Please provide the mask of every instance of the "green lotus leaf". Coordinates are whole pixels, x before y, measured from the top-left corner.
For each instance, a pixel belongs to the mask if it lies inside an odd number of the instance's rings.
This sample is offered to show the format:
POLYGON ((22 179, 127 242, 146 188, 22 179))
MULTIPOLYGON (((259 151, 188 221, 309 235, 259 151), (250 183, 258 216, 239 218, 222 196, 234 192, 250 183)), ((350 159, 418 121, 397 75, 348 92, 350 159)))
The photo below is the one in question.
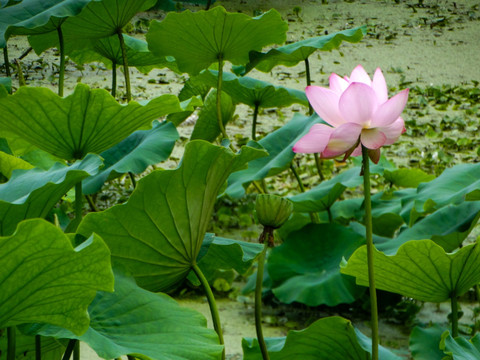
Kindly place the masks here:
MULTIPOLYGON (((308 106, 308 101, 304 91, 286 88, 281 86, 276 86, 270 83, 245 76, 243 77, 238 77, 232 73, 224 72, 222 76, 222 90, 232 97, 232 100, 236 103, 242 103, 253 107, 257 106, 260 108, 285 107, 296 103, 308 106)), ((218 71, 208 70, 198 75, 203 79, 204 83, 208 84, 212 87, 216 87, 218 79, 218 71)))
MULTIPOLYGON (((289 331, 286 337, 270 339, 266 339, 270 360, 288 360, 293 359, 316 360, 324 359, 335 360, 363 360, 370 359, 371 345, 369 349, 365 349, 366 337, 355 329, 349 320, 339 317, 327 317, 316 321, 305 329, 298 331, 289 331)), ((257 339, 242 339, 242 346, 244 353, 244 360, 261 360, 262 356, 260 350, 257 339)), ((396 356, 386 349, 380 346, 379 353, 381 360, 400 360, 400 357, 396 356)))
POLYGON ((385 169, 384 174, 385 180, 397 186, 402 187, 416 188, 421 183, 425 183, 431 181, 435 179, 435 175, 425 173, 425 172, 420 169, 411 169, 404 168, 391 171, 385 169))
MULTIPOLYGON (((471 203, 463 203, 457 206, 453 205, 448 205, 418 221, 411 227, 403 228, 401 232, 394 238, 376 235, 374 233, 374 242, 377 249, 389 255, 395 254, 400 246, 411 240, 417 240, 430 239, 439 245, 443 247, 445 251, 452 251, 458 248, 459 246, 471 232, 477 223, 480 216, 480 202, 475 202, 471 203)), ((357 222, 352 222, 349 226, 356 232, 365 237, 365 227, 357 222)), ((334 205, 345 203, 345 208, 352 207, 352 202, 349 198, 334 205)), ((335 216, 339 215, 338 207, 334 206, 332 212, 335 216)), ((374 223, 379 219, 375 218, 374 223)))
POLYGON ((88 86, 78 83, 73 94, 63 99, 47 88, 38 88, 22 87, 14 95, 0 99, 0 129, 9 131, 23 138, 39 148, 65 160, 80 159, 90 152, 99 154, 118 143, 136 130, 149 125, 154 120, 169 113, 183 111, 194 105, 198 104, 198 100, 188 103, 180 103, 176 96, 168 94, 155 98, 144 105, 134 102, 124 105, 119 104, 106 90, 100 89, 91 90, 88 86))
MULTIPOLYGON (((16 329, 15 340, 16 340, 15 349, 15 359, 31 360, 35 360, 35 337, 22 334, 18 329, 16 329)), ((57 340, 52 338, 42 338, 41 343, 41 358, 44 360, 56 360, 61 359, 63 354, 65 351, 65 346, 57 340)), ((7 360, 7 351, 8 343, 6 330, 0 333, 0 360, 7 360)))
POLYGON ((134 275, 139 286, 152 291, 165 291, 173 289, 187 276, 199 253, 218 193, 230 173, 244 167, 248 161, 264 155, 264 152, 246 146, 236 155, 226 148, 215 146, 203 141, 192 141, 187 144, 180 167, 174 170, 157 170, 140 180, 127 203, 115 206, 101 213, 89 213, 80 224, 78 232, 86 236, 94 232, 102 236, 111 249, 113 262, 125 267, 134 275))
MULTIPOLYGON (((0 78, 0 88, 3 86, 5 89, 7 93, 11 93, 12 91, 12 84, 11 77, 4 77, 0 78)), ((0 97, 3 97, 7 95, 7 94, 3 93, 0 97)))
MULTIPOLYGON (((86 42, 85 46, 75 46, 76 42, 72 42, 70 46, 67 46, 67 53, 70 58, 78 64, 83 64, 93 62, 103 62, 107 67, 111 67, 113 63, 123 65, 123 60, 119 40, 117 34, 109 37, 86 42)), ((128 64, 130 66, 135 67, 141 71, 147 73, 154 68, 162 68, 166 67, 174 71, 179 72, 174 58, 158 57, 152 54, 148 49, 148 44, 144 41, 125 34, 122 34, 125 42, 128 64)))
POLYGON ((105 182, 128 172, 139 174, 143 172, 150 165, 154 165, 166 160, 172 152, 175 142, 179 137, 178 133, 175 127, 172 123, 161 123, 155 122, 151 130, 140 130, 135 132, 118 144, 100 154, 104 161, 104 167, 95 175, 89 177, 82 182, 83 194, 91 194, 99 191, 105 182))
POLYGON ((118 358, 124 355, 135 355, 140 358, 147 358, 153 360, 171 359, 178 360, 196 359, 201 360, 214 360, 220 358, 223 346, 219 345, 218 338, 215 331, 206 327, 206 319, 196 311, 180 306, 177 302, 165 294, 149 292, 138 287, 133 279, 115 271, 115 293, 99 292, 89 307, 90 325, 85 334, 78 336, 67 330, 52 326, 42 326, 38 329, 31 327, 35 332, 44 336, 59 338, 77 339, 88 344, 101 358, 108 359, 118 358))
POLYGON ((91 175, 95 175, 102 164, 101 158, 93 154, 89 154, 82 161, 78 161, 70 166, 66 166, 60 163, 56 163, 50 170, 44 170, 36 168, 28 170, 16 170, 8 182, 0 185, 0 235, 9 235, 13 233, 18 223, 24 219, 40 217, 41 218, 45 217, 53 206, 77 183, 91 175))
MULTIPOLYGON (((221 133, 217 118, 216 99, 217 90, 213 89, 208 94, 205 99, 204 105, 200 111, 191 136, 191 140, 199 139, 213 142, 221 133)), ((222 94, 221 101, 222 121, 225 126, 233 117, 235 110, 235 106, 232 101, 231 97, 226 94, 222 94)))
POLYGON ((293 145, 304 135, 308 132, 309 128, 314 124, 320 121, 319 117, 315 115, 308 117, 299 114, 295 114, 292 120, 282 127, 258 141, 258 143, 250 142, 246 145, 254 146, 259 144, 268 152, 269 156, 250 162, 248 169, 239 171, 231 175, 228 180, 228 186, 225 193, 234 198, 241 198, 245 193, 245 187, 249 185, 252 181, 263 179, 280 173, 289 167, 292 160, 295 155, 292 150, 293 145))
POLYGON ((476 334, 474 337, 469 340, 462 337, 453 338, 449 332, 445 330, 445 332, 442 336, 440 347, 444 352, 444 353, 448 355, 454 360, 474 360, 480 358, 480 334, 476 334))
POLYGON ((65 40, 90 38, 93 39, 108 37, 115 34, 128 24, 135 15, 150 8, 155 4, 156 0, 103 0, 101 1, 91 1, 82 11, 78 16, 69 18, 62 27, 65 33, 65 40))
POLYGON ((468 201, 476 201, 480 200, 480 189, 476 189, 465 195, 465 200, 468 201))
MULTIPOLYGON (((197 258, 198 265, 209 282, 213 281, 218 270, 234 270, 240 274, 245 274, 251 267, 253 263, 263 249, 263 245, 259 244, 211 236, 206 236, 202 244, 202 247, 197 258)), ((200 284, 192 272, 189 278, 194 284, 200 284)))
MULTIPOLYGON (((480 263, 480 246, 476 244, 467 245, 456 252, 448 254, 444 249, 430 240, 408 241, 399 248, 396 255, 388 256, 375 249, 374 260, 375 282, 376 288, 396 293, 422 301, 437 302, 443 302, 454 296, 460 296, 480 281, 480 274, 478 270, 480 263)), ((350 258, 347 264, 343 266, 341 272, 348 275, 355 276, 357 284, 367 286, 368 280, 366 246, 361 246, 350 258)))
POLYGON ((55 31, 66 18, 79 14, 82 10, 91 0, 24 0, 19 3, 4 9, 0 13, 0 48, 5 48, 7 40, 11 34, 40 34, 55 31))
POLYGON ((366 26, 355 28, 329 34, 325 36, 310 38, 269 50, 266 54, 257 50, 250 53, 250 61, 243 70, 243 75, 254 68, 263 72, 270 72, 272 68, 278 65, 294 66, 300 62, 305 60, 313 53, 318 50, 324 51, 328 51, 339 48, 343 41, 354 43, 359 42, 366 33, 366 26))
POLYGON ((0 256, 3 260, 0 272, 0 283, 2 283, 0 321, 0 328, 31 322, 46 323, 63 327, 79 335, 88 329, 89 320, 87 309, 98 290, 113 291, 113 276, 110 264, 110 254, 106 245, 97 235, 93 235, 77 248, 73 248, 69 239, 60 229, 42 219, 32 219, 20 223, 16 231, 12 236, 0 238, 0 256))
POLYGON ((333 224, 310 224, 299 231, 290 233, 283 244, 273 249, 268 259, 268 269, 272 282, 272 291, 279 300, 285 303, 299 302, 311 306, 317 306, 323 304, 333 306, 343 303, 351 303, 363 293, 364 289, 356 286, 353 278, 344 276, 340 272, 340 264, 343 257, 347 258, 360 246, 365 243, 363 237, 344 227, 333 224))
POLYGON ((20 169, 30 169, 34 166, 22 159, 6 153, 0 150, 0 173, 4 175, 5 177, 10 178, 13 170, 20 169))
POLYGON ((286 39, 286 33, 288 26, 281 18, 280 14, 273 9, 257 17, 253 18, 241 13, 229 13, 222 7, 218 6, 206 11, 200 11, 193 13, 188 10, 181 13, 170 12, 161 22, 153 20, 146 37, 151 51, 158 56, 173 56, 176 60, 180 71, 195 74, 208 67, 212 64, 218 62, 219 58, 237 65, 248 63, 250 51, 260 51, 266 45, 283 43, 286 39))
POLYGON ((453 204, 457 205, 465 200, 465 195, 480 188, 480 163, 474 164, 460 164, 446 170, 437 178, 427 183, 423 183, 418 186, 417 192, 410 195, 402 197, 402 210, 400 214, 408 223, 412 224, 422 215, 433 211, 448 204, 453 204))
POLYGON ((323 211, 331 207, 336 200, 340 197, 347 188, 351 188, 359 186, 364 181, 360 175, 360 168, 355 167, 341 173, 330 179, 322 182, 310 190, 306 192, 296 195, 288 197, 294 204, 294 210, 297 212, 318 212, 323 211))
POLYGON ((443 360, 445 353, 439 349, 441 338, 446 329, 439 326, 436 324, 426 329, 415 326, 410 335, 409 346, 413 359, 418 360, 443 360))

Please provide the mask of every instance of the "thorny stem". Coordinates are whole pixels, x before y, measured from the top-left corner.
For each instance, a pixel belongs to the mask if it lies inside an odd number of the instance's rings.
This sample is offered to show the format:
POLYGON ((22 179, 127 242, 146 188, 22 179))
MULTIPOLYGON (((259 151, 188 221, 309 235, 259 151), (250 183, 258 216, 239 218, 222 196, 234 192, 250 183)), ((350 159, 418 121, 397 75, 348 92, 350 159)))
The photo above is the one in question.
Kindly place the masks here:
POLYGON ((16 328, 13 326, 7 328, 7 360, 15 360, 16 344, 16 328))
MULTIPOLYGON (((269 357, 266 344, 264 339, 262 327, 262 289, 265 257, 268 246, 265 242, 264 248, 258 259, 258 263, 256 283, 255 294, 255 325, 257 337, 262 354, 263 360, 269 360, 269 357)), ((260 236, 259 242, 263 241, 264 234, 260 236)), ((268 230, 264 227, 263 234, 268 230)))
POLYGON ((116 62, 112 62, 112 83, 111 87, 112 87, 111 91, 111 95, 114 97, 116 96, 117 78, 117 66, 116 62))
POLYGON ((452 329, 452 336, 453 338, 458 337, 458 301, 457 297, 455 293, 451 293, 451 309, 452 329))
POLYGON ((119 39, 122 55, 123 62, 123 66, 125 81, 127 103, 131 101, 131 90, 129 73, 128 60, 126 50, 126 48, 122 32, 122 30, 118 28, 117 33, 119 39))
POLYGON ((63 33, 60 25, 57 29, 58 37, 59 41, 60 59, 59 81, 58 86, 58 95, 62 97, 63 97, 64 89, 64 84, 65 62, 65 49, 63 33))
POLYGON ((7 77, 11 77, 10 65, 8 56, 8 52, 7 45, 3 48, 4 62, 5 68, 7 77))
POLYGON ((128 173, 130 178, 133 189, 137 188, 136 187, 136 182, 135 175, 131 172, 128 173))
MULTIPOLYGON (((215 299, 211 288, 206 278, 201 270, 197 264, 193 264, 192 269, 201 283, 204 289, 209 305, 213 322, 214 328, 218 335, 220 344, 224 345, 223 331, 222 330, 219 314, 215 299)), ((225 360, 225 348, 222 354, 222 360, 225 360)))
POLYGON ((22 68, 19 59, 15 59, 14 61, 17 68, 17 74, 19 82, 19 87, 26 86, 26 82, 24 77, 22 68))
POLYGON ((257 120, 259 108, 259 105, 256 101, 255 103, 254 111, 253 115, 252 132, 252 138, 255 142, 256 140, 256 130, 257 120))
POLYGON ((377 301, 374 274, 374 263, 373 258, 374 248, 372 236, 372 224, 371 203, 370 190, 371 192, 368 149, 362 145, 363 176, 364 180, 365 217, 366 237, 367 254, 369 285, 370 292, 371 312, 372 345, 372 360, 378 360, 379 333, 378 324, 378 316, 377 301))

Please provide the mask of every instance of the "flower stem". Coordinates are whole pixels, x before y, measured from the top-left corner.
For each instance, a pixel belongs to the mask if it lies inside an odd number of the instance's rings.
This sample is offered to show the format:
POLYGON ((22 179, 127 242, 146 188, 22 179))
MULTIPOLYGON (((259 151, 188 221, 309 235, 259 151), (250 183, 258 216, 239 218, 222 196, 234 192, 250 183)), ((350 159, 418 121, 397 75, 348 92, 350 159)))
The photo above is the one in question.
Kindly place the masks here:
POLYGON ((128 60, 126 50, 126 48, 123 36, 121 29, 120 28, 117 32, 117 33, 119 40, 122 54, 125 82, 126 91, 127 103, 131 101, 131 90, 129 73, 128 60))
POLYGON ((266 253, 268 247, 267 244, 264 244, 264 248, 258 259, 258 263, 256 283, 255 294, 255 325, 257 337, 262 354, 263 360, 269 360, 269 357, 266 344, 264 339, 262 327, 262 287, 263 281, 264 265, 266 253))
POLYGON ((35 335, 35 360, 41 360, 41 336, 39 335, 35 335))
POLYGON ((112 83, 111 87, 112 87, 111 91, 111 95, 114 97, 116 96, 117 78, 117 66, 116 62, 112 62, 112 83))
POLYGON ((371 213, 370 180, 369 160, 368 149, 362 145, 363 174, 364 182, 365 215, 366 238, 368 270, 370 294, 371 310, 372 347, 372 360, 378 360, 379 333, 378 326, 378 316, 377 301, 374 276, 374 265, 373 256, 374 248, 372 234, 372 217, 371 213))
POLYGON ((228 139, 228 135, 227 134, 223 123, 221 107, 221 95, 222 91, 223 69, 223 58, 222 54, 218 54, 218 75, 217 84, 216 105, 218 125, 220 130, 223 137, 223 138, 228 139))
POLYGON ((63 97, 64 91, 64 84, 65 62, 65 47, 63 33, 60 25, 57 29, 58 38, 59 42, 60 58, 59 79, 58 88, 58 95, 62 97, 63 97))
POLYGON ((13 326, 7 328, 7 360, 15 360, 16 344, 16 328, 13 326))
POLYGON ((255 103, 254 111, 253 115, 252 132, 252 138, 255 142, 256 140, 256 129, 258 113, 259 107, 259 105, 256 101, 255 103))
POLYGON ((451 293, 451 309, 452 329, 452 337, 458 337, 458 301, 457 297, 455 293, 451 293))
POLYGON ((11 77, 10 65, 9 61, 7 45, 3 48, 4 62, 5 68, 7 77, 11 77))
MULTIPOLYGON (((214 296, 211 288, 206 278, 201 270, 196 263, 192 267, 192 268, 203 287, 208 301, 211 313, 214 328, 218 335, 220 344, 224 345, 223 333, 222 331, 220 319, 218 310, 214 296)), ((222 359, 225 360, 225 348, 222 354, 222 359)))

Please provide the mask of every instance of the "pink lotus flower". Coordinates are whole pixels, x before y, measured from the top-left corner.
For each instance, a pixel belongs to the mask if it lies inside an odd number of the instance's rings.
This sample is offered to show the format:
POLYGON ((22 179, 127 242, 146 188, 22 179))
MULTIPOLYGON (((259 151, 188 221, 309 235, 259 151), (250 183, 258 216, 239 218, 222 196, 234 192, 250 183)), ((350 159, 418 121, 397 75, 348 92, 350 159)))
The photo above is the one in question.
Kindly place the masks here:
POLYGON ((306 135, 301 138, 293 147, 294 153, 319 153, 322 158, 334 158, 345 153, 345 158, 361 155, 361 144, 368 149, 369 156, 376 164, 380 157, 380 148, 385 145, 393 144, 405 130, 403 120, 400 116, 407 102, 409 89, 405 89, 389 99, 387 86, 381 70, 377 67, 372 81, 362 66, 358 65, 352 72, 350 77, 342 78, 336 74, 332 74, 329 79, 330 88, 315 86, 307 86, 306 91, 307 98, 315 111, 330 126, 323 124, 315 124, 306 135))

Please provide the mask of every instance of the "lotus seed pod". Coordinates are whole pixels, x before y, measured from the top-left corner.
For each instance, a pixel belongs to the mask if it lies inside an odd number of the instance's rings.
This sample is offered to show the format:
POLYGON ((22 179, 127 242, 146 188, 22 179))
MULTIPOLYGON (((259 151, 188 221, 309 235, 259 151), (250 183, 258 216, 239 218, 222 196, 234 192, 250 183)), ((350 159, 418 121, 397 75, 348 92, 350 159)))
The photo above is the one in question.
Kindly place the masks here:
POLYGON ((256 211, 258 220, 260 224, 266 227, 270 227, 274 229, 280 228, 289 218, 293 211, 293 203, 289 200, 282 197, 276 195, 264 194, 259 194, 256 199, 256 211))

